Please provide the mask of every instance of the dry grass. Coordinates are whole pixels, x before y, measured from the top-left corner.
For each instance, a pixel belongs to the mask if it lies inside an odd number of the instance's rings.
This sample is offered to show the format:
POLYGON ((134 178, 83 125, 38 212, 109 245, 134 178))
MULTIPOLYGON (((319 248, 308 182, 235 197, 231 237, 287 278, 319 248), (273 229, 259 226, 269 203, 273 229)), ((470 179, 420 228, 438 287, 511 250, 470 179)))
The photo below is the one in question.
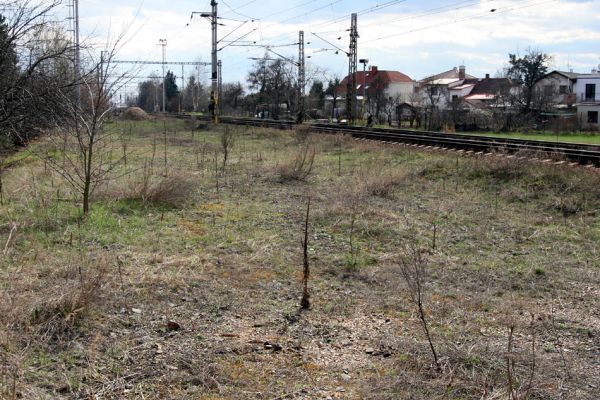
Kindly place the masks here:
POLYGON ((55 194, 61 183, 35 162, 5 171, 6 202, 0 214, 0 236, 4 245, 16 223, 6 256, 0 258, 0 397, 12 398, 311 399, 329 398, 346 399, 508 399, 508 358, 513 392, 522 398, 528 392, 531 399, 597 399, 598 355, 600 280, 600 178, 597 172, 504 159, 499 156, 465 158, 330 137, 311 136, 313 151, 297 144, 294 133, 257 130, 239 131, 225 172, 220 169, 220 132, 177 133, 188 141, 167 139, 168 176, 162 177, 162 163, 153 158, 153 137, 162 138, 162 127, 150 137, 145 124, 141 135, 132 137, 130 148, 138 150, 127 159, 137 173, 120 177, 99 192, 88 219, 77 218, 76 205, 65 193, 55 194), (398 269, 397 259, 407 243, 414 243, 427 259, 427 278, 419 282, 426 288, 421 316, 398 269), (311 194, 310 227, 306 252, 310 267, 310 311, 297 314, 302 291, 303 240, 307 193, 311 194), (306 179, 284 186, 269 178, 284 164, 294 165, 297 158, 300 165, 312 165, 306 179), (437 370, 421 323, 424 315, 439 360, 437 370), (204 163, 200 149, 211 148, 204 163), (510 350, 508 328, 514 327, 510 350))
POLYGON ((393 169, 395 170, 381 171, 374 171, 361 180, 361 186, 360 190, 369 195, 381 197, 390 197, 394 191, 403 185, 408 183, 408 179, 410 179, 411 175, 408 171, 401 169, 393 169))

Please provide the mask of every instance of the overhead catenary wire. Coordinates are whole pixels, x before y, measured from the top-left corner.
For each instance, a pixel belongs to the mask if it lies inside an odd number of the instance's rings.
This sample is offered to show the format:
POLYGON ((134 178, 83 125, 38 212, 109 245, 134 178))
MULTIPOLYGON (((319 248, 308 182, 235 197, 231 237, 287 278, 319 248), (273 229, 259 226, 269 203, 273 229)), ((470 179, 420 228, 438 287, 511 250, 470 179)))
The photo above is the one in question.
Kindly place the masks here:
POLYGON ((492 9, 482 13, 446 22, 447 23, 439 23, 409 30, 388 35, 379 37, 378 38, 364 41, 361 43, 371 43, 407 34, 430 29, 438 28, 444 26, 452 25, 457 23, 475 19, 482 18, 505 13, 516 10, 547 4, 558 1, 559 0, 546 0, 532 4, 530 4, 533 0, 525 1, 520 2, 529 4, 504 9, 496 8, 498 9, 492 9))

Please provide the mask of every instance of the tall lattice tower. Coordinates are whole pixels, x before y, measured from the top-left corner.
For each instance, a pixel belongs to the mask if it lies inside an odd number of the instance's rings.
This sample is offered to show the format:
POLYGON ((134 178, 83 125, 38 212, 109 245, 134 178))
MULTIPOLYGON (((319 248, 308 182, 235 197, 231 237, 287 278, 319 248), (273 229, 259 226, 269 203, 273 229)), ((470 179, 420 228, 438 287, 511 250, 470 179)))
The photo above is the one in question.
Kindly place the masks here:
POLYGON ((69 27, 68 31, 72 34, 73 52, 74 78, 76 83, 74 89, 74 95, 77 107, 79 106, 81 94, 79 85, 81 76, 80 67, 81 67, 80 58, 79 28, 79 0, 68 0, 67 4, 68 12, 68 16, 67 18, 69 27))
POLYGON ((304 119, 305 110, 305 106, 304 102, 305 94, 306 79, 305 74, 305 52, 304 31, 299 31, 299 45, 298 68, 298 117, 297 122, 302 123, 304 119))
POLYGON ((357 56, 357 40, 359 37, 357 27, 357 14, 353 13, 351 16, 350 43, 349 48, 349 68, 346 99, 346 110, 349 123, 354 123, 355 117, 356 91, 357 56))

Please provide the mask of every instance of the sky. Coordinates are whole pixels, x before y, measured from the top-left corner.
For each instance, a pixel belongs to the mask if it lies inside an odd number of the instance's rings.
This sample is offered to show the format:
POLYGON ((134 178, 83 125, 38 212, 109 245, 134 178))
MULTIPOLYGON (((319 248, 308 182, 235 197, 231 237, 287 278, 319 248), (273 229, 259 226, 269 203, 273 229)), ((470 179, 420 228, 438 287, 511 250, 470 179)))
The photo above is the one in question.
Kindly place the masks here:
MULTIPOLYGON (((308 75, 325 81, 334 77, 344 78, 348 70, 348 57, 342 50, 335 54, 336 47, 348 52, 351 13, 358 13, 358 58, 369 58, 369 64, 383 70, 398 70, 416 80, 462 65, 466 66, 467 73, 475 76, 496 75, 507 63, 509 53, 524 54, 530 49, 540 50, 552 56, 550 68, 587 73, 600 65, 600 0, 585 1, 567 0, 396 0, 287 0, 217 0, 221 24, 218 28, 219 56, 223 65, 223 82, 245 82, 247 74, 255 62, 252 58, 264 56, 267 46, 283 56, 297 58, 298 31, 303 30, 305 35, 308 75)), ((124 60, 160 60, 162 56, 159 39, 167 39, 166 56, 168 61, 210 61, 211 38, 210 21, 191 12, 210 12, 210 1, 156 0, 79 0, 81 35, 99 48, 121 34, 125 36, 117 58, 124 60)), ((190 67, 184 70, 185 78, 193 73, 208 83, 210 68, 199 72, 190 67)), ((153 71, 160 74, 159 66, 151 66, 140 72, 140 76, 150 75, 153 71)), ((176 76, 181 77, 181 67, 172 67, 176 76)))

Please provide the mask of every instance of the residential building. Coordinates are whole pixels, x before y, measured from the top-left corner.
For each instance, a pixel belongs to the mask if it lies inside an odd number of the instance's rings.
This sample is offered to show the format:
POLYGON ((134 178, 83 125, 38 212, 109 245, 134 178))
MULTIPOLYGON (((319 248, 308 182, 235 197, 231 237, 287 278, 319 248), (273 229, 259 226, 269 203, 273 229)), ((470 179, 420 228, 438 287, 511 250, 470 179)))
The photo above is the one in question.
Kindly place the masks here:
POLYGON ((500 105, 497 103, 502 102, 504 107, 510 100, 510 95, 515 94, 516 86, 513 81, 507 78, 490 78, 489 74, 486 74, 486 78, 477 80, 468 94, 464 96, 464 100, 475 106, 493 107, 500 105))
POLYGON ((600 129, 599 119, 600 105, 600 72, 597 70, 593 70, 591 74, 578 74, 577 81, 575 87, 575 93, 577 100, 577 114, 581 129, 587 129, 596 130, 600 129))
MULTIPOLYGON (((399 71, 379 70, 377 66, 371 66, 369 71, 357 71, 355 75, 356 83, 356 94, 360 100, 364 94, 368 96, 369 91, 383 89, 387 97, 393 97, 402 96, 407 98, 413 93, 415 82, 408 76, 399 71)), ((351 76, 346 76, 340 84, 340 93, 346 94, 348 81, 351 76)))
POLYGON ((541 110, 550 108, 559 109, 571 108, 577 101, 574 91, 577 80, 580 74, 576 73, 555 70, 547 74, 538 80, 534 87, 534 100, 536 107, 541 110))
POLYGON ((419 81, 416 91, 420 95, 419 101, 421 101, 426 108, 437 109, 441 110, 449 108, 452 102, 469 94, 477 80, 477 78, 466 73, 466 67, 461 65, 450 70, 434 75, 425 78, 419 81))
MULTIPOLYGON (((390 114, 392 118, 395 118, 395 108, 391 104, 397 104, 408 101, 414 92, 415 82, 408 76, 399 71, 381 70, 376 66, 372 66, 368 71, 357 71, 355 75, 356 85, 356 95, 358 115, 364 117, 367 113, 376 114, 390 114), (392 114, 387 112, 392 109, 392 114)), ((337 108, 344 108, 348 82, 351 76, 347 76, 341 81, 337 92, 344 99, 341 101, 337 101, 337 108)), ((325 101, 331 101, 331 95, 325 101)))

